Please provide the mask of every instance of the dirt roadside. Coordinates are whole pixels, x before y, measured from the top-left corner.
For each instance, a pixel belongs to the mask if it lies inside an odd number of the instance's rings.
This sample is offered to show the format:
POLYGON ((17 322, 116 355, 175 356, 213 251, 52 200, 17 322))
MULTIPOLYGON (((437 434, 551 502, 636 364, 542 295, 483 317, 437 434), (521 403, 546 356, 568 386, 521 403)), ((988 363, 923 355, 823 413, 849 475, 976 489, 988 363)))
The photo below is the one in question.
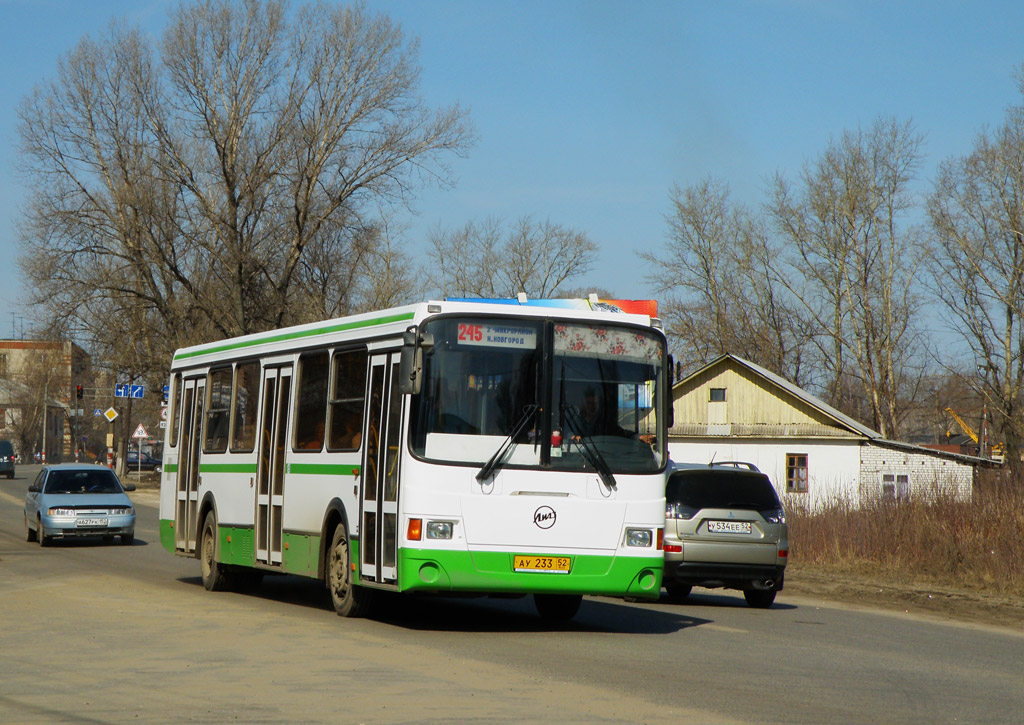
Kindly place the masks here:
POLYGON ((947 588, 924 581, 899 582, 885 576, 845 571, 830 571, 804 565, 792 564, 787 568, 784 595, 788 594, 897 613, 921 614, 975 624, 1024 629, 1024 601, 981 591, 947 588))

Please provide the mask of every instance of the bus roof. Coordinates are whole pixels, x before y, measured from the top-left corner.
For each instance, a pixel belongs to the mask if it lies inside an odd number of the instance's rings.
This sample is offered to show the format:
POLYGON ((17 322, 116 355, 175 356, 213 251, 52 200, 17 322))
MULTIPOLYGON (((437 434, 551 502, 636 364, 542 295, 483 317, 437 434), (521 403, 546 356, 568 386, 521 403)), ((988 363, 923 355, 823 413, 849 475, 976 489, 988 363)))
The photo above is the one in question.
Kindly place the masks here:
POLYGON ((572 299, 543 299, 529 300, 523 297, 507 299, 477 298, 451 298, 441 301, 429 301, 272 330, 195 345, 177 350, 173 356, 172 369, 196 364, 208 364, 220 360, 260 354, 272 354, 314 344, 313 338, 341 335, 352 340, 400 336, 409 326, 417 324, 427 316, 447 312, 471 313, 495 312, 494 305, 505 307, 501 312, 526 317, 564 317, 570 319, 614 320, 647 327, 660 325, 651 321, 656 318, 657 302, 652 300, 599 300, 595 297, 572 299))

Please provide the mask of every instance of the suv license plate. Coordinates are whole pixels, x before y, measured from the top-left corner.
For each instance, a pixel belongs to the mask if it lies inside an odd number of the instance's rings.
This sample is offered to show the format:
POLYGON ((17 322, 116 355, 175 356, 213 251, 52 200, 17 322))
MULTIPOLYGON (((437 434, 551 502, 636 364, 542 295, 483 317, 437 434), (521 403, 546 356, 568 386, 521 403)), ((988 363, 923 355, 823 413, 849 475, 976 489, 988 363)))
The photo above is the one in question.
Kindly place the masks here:
POLYGON ((571 557, 515 555, 513 565, 514 571, 535 571, 568 574, 571 567, 571 557))
POLYGON ((76 520, 76 525, 79 527, 106 526, 108 525, 108 518, 81 518, 76 520))
POLYGON ((729 521, 713 520, 708 522, 708 531, 711 533, 751 534, 751 522, 729 521))

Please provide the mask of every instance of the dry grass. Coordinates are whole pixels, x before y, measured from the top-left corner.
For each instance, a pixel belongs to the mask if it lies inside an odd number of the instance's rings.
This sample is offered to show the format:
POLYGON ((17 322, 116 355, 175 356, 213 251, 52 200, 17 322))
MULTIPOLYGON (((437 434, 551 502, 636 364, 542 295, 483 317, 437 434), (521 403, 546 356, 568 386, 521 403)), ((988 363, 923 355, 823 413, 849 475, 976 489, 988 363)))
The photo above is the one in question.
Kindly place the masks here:
POLYGON ((823 510, 812 513, 791 502, 787 511, 790 535, 791 561, 802 566, 861 574, 869 573, 902 583, 925 582, 942 586, 1024 599, 1024 482, 984 481, 976 485, 973 501, 959 501, 939 489, 903 502, 832 500, 823 510))

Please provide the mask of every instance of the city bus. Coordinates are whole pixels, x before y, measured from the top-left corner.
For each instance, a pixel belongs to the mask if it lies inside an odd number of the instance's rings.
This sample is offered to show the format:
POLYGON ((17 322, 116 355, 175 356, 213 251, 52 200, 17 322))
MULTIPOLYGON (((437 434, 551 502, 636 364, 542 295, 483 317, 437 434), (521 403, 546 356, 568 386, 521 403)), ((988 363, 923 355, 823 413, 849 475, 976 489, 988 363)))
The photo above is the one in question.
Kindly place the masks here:
POLYGON ((431 301, 177 349, 172 360, 160 496, 160 540, 168 552, 199 559, 203 585, 209 590, 257 586, 265 575, 288 573, 322 580, 339 616, 367 616, 383 593, 531 596, 541 617, 566 620, 576 614, 583 595, 657 598, 662 579, 670 373, 664 333, 652 301, 530 300, 519 299, 431 301))

